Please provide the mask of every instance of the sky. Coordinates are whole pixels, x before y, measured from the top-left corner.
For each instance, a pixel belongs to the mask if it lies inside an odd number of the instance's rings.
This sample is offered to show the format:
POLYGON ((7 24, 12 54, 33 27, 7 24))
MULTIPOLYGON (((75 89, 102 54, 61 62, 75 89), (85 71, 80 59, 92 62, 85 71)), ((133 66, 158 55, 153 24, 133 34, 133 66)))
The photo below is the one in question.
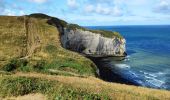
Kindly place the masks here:
POLYGON ((12 16, 27 15, 33 13, 42 13, 62 19, 70 23, 73 23, 78 24, 84 26, 99 26, 120 25, 170 25, 170 0, 0 0, 0 15, 8 15, 12 16))

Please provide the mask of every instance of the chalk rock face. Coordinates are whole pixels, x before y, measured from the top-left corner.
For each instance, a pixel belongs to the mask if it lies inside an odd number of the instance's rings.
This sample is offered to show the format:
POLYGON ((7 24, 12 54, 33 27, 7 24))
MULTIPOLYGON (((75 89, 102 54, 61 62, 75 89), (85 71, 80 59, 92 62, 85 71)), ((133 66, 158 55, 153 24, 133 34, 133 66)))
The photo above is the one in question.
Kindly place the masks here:
POLYGON ((61 42, 64 48, 74 51, 90 56, 102 57, 103 56, 124 56, 125 54, 125 39, 116 37, 117 36, 110 38, 104 37, 99 34, 88 31, 87 31, 80 29, 70 30, 65 28, 64 30, 64 34, 61 35, 61 42))

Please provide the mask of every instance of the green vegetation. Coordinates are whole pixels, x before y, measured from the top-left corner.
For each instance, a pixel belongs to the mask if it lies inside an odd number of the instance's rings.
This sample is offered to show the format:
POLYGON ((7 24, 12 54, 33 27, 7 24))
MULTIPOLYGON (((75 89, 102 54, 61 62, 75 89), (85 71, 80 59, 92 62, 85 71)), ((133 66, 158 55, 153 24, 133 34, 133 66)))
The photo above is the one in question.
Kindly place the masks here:
POLYGON ((61 22, 63 26, 66 22, 60 20, 43 14, 32 14, 29 16, 15 17, 7 17, 1 16, 0 19, 1 23, 0 24, 0 56, 0 69, 5 71, 12 72, 17 71, 32 72, 49 73, 59 75, 57 74, 70 75, 81 75, 79 76, 90 75, 95 76, 96 74, 96 67, 93 63, 93 62, 86 58, 76 53, 66 50, 61 46, 60 41, 60 36, 59 38, 60 33, 55 26, 47 24, 49 20, 55 20, 53 23, 60 25, 61 25, 61 22), (57 21, 59 23, 54 23, 57 21), (11 27, 10 29, 8 28, 11 27))
POLYGON ((33 13, 35 14, 26 15, 29 17, 39 18, 44 19, 48 19, 52 17, 45 14, 39 13, 33 13))
POLYGON ((26 66, 28 62, 26 61, 28 60, 23 59, 19 60, 15 59, 13 59, 9 62, 11 63, 6 64, 3 68, 2 66, 2 70, 9 72, 14 70, 20 67, 22 67, 26 66))
POLYGON ((138 100, 166 100, 170 99, 170 96, 168 91, 163 91, 157 90, 138 87, 118 84, 112 83, 108 83, 98 79, 91 77, 84 78, 78 77, 59 76, 49 75, 34 73, 17 73, 19 74, 14 74, 8 75, 4 74, 0 74, 0 86, 1 90, 0 93, 0 97, 2 97, 21 96, 34 93, 39 93, 43 94, 48 97, 49 100, 55 99, 53 100, 59 99, 63 100, 68 99, 73 100, 78 99, 93 100, 111 100, 109 99, 116 100, 133 100, 131 99, 138 100))
POLYGON ((109 31, 103 30, 88 30, 94 33, 101 34, 102 36, 110 38, 117 37, 121 39, 123 38, 122 35, 119 34, 121 33, 109 31))
POLYGON ((9 96, 7 97, 14 96, 20 96, 32 93, 41 93, 48 96, 48 99, 50 100, 55 99, 53 100, 59 99, 63 100, 64 99, 75 100, 75 98, 84 99, 91 99, 95 100, 102 99, 102 98, 106 100, 108 99, 108 96, 107 96, 100 94, 90 93, 86 91, 80 89, 76 89, 67 85, 68 84, 63 84, 57 81, 53 81, 39 78, 17 77, 13 77, 5 76, 0 78, 0 89, 1 87, 0 96, 3 97, 9 96))
POLYGON ((11 72, 17 72, 15 71, 24 72, 36 72, 50 74, 57 75, 74 76, 90 76, 88 75, 94 76, 93 73, 95 73, 95 66, 93 63, 92 65, 88 67, 84 66, 84 65, 89 63, 89 65, 92 63, 87 62, 77 63, 75 59, 71 58, 65 58, 63 59, 55 59, 51 62, 47 62, 46 60, 40 60, 35 63, 37 64, 31 65, 29 64, 27 60, 23 59, 14 59, 12 60, 7 64, 3 67, 1 69, 2 71, 11 72))
POLYGON ((48 19, 47 23, 52 25, 56 26, 60 25, 58 26, 66 27, 67 26, 67 22, 66 22, 63 20, 53 17, 43 14, 39 13, 33 13, 35 14, 31 14, 27 16, 33 18, 48 19))
POLYGON ((76 24, 68 24, 67 27, 67 29, 72 30, 80 29, 84 30, 88 30, 76 24))
POLYGON ((121 34, 117 32, 108 31, 104 30, 91 30, 80 26, 76 24, 69 24, 66 22, 57 18, 51 17, 47 15, 38 13, 37 14, 33 14, 29 15, 29 17, 40 18, 45 19, 43 18, 47 19, 51 19, 47 22, 50 22, 48 23, 55 26, 62 25, 60 26, 65 27, 70 30, 74 30, 79 29, 86 31, 88 31, 92 32, 96 34, 101 34, 102 36, 110 38, 117 37, 122 39, 123 38, 121 34))
POLYGON ((60 37, 61 33, 57 28, 62 27, 66 27, 75 30, 76 28, 100 34, 106 37, 114 37, 123 38, 119 33, 115 32, 106 31, 100 30, 89 30, 79 26, 75 24, 68 24, 64 21, 57 18, 51 17, 47 15, 41 14, 30 14, 32 15, 18 17, 16 16, 11 17, 7 16, 0 16, 0 90, 0 99, 13 96, 22 96, 27 94, 36 93, 40 93, 48 97, 49 100, 53 99, 56 100, 75 99, 75 98, 79 100, 83 99, 88 100, 94 99, 95 100, 108 100, 106 99, 123 100, 125 99, 130 100, 141 100, 170 99, 170 94, 168 91, 156 90, 138 87, 112 83, 105 82, 99 79, 95 78, 96 74, 96 67, 94 63, 90 60, 82 56, 77 53, 62 48, 60 41, 60 37))
POLYGON ((103 30, 91 30, 80 26, 76 24, 68 24, 67 27, 67 29, 73 30, 80 29, 85 31, 89 31, 94 33, 95 34, 101 34, 102 36, 110 38, 117 37, 121 39, 124 37, 120 34, 121 33, 109 31, 103 30))

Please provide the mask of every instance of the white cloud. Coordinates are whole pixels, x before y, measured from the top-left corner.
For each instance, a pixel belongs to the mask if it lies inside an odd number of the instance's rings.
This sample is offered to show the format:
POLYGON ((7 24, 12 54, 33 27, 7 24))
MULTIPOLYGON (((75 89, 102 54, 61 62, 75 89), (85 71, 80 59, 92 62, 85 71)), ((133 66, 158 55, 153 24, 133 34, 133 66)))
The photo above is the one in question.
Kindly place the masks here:
POLYGON ((118 16, 122 16, 123 14, 122 8, 121 10, 118 6, 109 6, 105 4, 97 3, 99 4, 95 5, 90 4, 86 6, 85 5, 84 11, 88 14, 93 14, 96 13, 94 14, 107 15, 118 16))
POLYGON ((6 15, 11 16, 15 15, 15 12, 9 9, 7 9, 6 5, 8 4, 4 1, 6 0, 0 0, 0 15, 6 15))
POLYGON ((78 2, 77 4, 76 0, 67 0, 67 4, 69 7, 74 9, 78 7, 78 2))
POLYGON ((111 10, 112 8, 105 6, 101 4, 97 4, 97 7, 95 9, 96 13, 100 14, 104 14, 108 15, 111 14, 111 10))
POLYGON ((48 0, 29 0, 29 1, 37 3, 43 3, 47 1, 48 0))
POLYGON ((94 11, 94 6, 92 5, 87 5, 87 7, 86 5, 84 9, 86 13, 89 13, 94 11))
POLYGON ((19 15, 25 15, 25 12, 21 10, 20 12, 19 10, 19 15))
POLYGON ((15 16, 20 16, 25 15, 25 12, 23 10, 15 11, 14 11, 10 9, 4 9, 4 11, 0 13, 2 15, 15 16))
POLYGON ((170 0, 160 0, 159 4, 155 7, 153 11, 157 13, 159 13, 170 14, 170 0))
POLYGON ((17 14, 13 11, 9 9, 5 9, 3 13, 3 15, 14 16, 17 14))
POLYGON ((113 8, 113 15, 118 16, 122 16, 123 14, 122 10, 116 6, 113 8))

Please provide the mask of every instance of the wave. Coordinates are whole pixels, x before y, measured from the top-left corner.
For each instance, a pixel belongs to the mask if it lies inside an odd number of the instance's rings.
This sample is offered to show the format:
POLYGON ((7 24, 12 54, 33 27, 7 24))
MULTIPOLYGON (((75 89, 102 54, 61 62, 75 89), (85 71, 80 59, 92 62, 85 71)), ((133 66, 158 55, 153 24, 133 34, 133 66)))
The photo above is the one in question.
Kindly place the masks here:
POLYGON ((120 68, 130 68, 130 66, 126 64, 114 64, 115 67, 120 68))
POLYGON ((133 83, 141 86, 153 88, 166 89, 167 87, 165 85, 165 81, 161 79, 161 80, 156 78, 159 76, 164 75, 164 73, 163 72, 153 73, 149 73, 142 71, 137 72, 133 70, 132 70, 130 66, 126 64, 114 64, 114 66, 113 71, 117 74, 118 74, 123 78, 133 83))
POLYGON ((152 84, 152 86, 160 88, 161 88, 165 87, 163 86, 165 83, 166 82, 153 78, 149 79, 151 80, 146 80, 146 82, 152 84))

